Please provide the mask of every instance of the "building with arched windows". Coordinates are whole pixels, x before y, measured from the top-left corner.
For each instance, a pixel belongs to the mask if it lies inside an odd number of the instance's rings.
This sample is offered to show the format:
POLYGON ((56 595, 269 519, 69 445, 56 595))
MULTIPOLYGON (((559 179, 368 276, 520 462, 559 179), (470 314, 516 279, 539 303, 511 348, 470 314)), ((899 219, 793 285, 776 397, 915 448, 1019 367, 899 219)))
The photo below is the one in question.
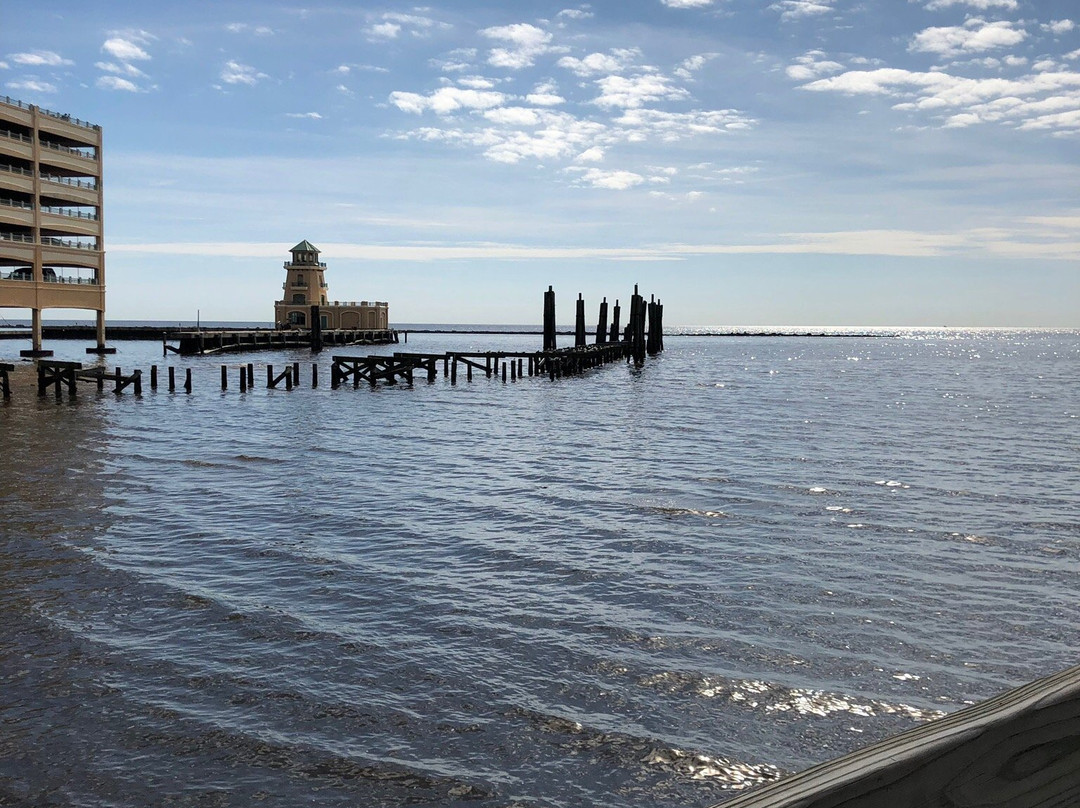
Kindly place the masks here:
POLYGON ((313 306, 317 306, 321 329, 381 329, 388 329, 388 304, 384 302, 344 302, 330 299, 325 276, 326 264, 319 261, 320 250, 305 239, 291 249, 291 260, 284 263, 286 274, 282 298, 275 303, 275 324, 278 329, 297 328, 308 328, 312 326, 313 306))

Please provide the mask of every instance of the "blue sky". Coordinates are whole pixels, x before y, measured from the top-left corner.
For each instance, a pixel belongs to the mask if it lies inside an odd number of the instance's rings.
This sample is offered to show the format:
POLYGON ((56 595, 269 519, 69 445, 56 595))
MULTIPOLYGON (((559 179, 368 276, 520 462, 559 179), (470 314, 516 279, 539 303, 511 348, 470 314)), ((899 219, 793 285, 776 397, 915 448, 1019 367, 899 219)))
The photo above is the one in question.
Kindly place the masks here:
POLYGON ((332 298, 388 300, 393 322, 539 322, 547 285, 557 289, 560 321, 569 323, 579 291, 593 312, 601 297, 627 299, 634 283, 662 298, 669 325, 931 325, 1080 327, 1080 11, 1073 0, 626 0, 575 5, 556 2, 404 4, 237 2, 61 2, 7 7, 0 30, 0 93, 101 124, 105 135, 105 213, 109 319, 271 319, 289 247, 306 238, 322 249, 332 298))

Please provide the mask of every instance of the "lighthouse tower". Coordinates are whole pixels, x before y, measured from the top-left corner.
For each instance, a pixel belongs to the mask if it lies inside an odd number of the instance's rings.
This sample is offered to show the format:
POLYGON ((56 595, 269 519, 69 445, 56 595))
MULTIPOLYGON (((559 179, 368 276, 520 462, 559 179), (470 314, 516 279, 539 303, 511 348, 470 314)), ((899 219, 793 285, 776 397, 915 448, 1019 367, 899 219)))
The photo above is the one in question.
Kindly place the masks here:
POLYGON ((309 319, 312 305, 327 306, 328 287, 324 276, 326 264, 319 261, 319 250, 305 239, 291 249, 291 260, 284 263, 286 279, 283 285, 284 293, 282 299, 275 305, 275 318, 279 327, 286 325, 294 327, 310 327, 309 319))

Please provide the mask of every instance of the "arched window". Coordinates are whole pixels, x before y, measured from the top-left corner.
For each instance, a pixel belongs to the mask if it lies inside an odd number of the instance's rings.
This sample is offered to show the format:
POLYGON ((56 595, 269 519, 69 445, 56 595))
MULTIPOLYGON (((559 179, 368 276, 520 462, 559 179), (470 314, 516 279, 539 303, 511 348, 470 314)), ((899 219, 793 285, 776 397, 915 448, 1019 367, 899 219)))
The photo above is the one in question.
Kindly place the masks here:
POLYGON ((288 321, 291 325, 298 326, 304 326, 306 323, 306 318, 305 313, 293 311, 288 314, 288 321))
POLYGON ((292 302, 294 304, 306 304, 306 295, 298 293, 293 295, 292 302))

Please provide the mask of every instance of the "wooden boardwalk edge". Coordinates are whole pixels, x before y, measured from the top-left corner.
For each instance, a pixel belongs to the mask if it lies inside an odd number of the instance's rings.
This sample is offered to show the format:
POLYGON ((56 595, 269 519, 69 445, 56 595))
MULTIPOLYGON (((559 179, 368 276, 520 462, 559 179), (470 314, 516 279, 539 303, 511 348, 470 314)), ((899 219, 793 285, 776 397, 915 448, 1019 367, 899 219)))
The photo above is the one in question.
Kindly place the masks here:
POLYGON ((1080 805, 1080 665, 1039 680, 862 749, 711 807, 731 808, 975 808, 1064 808, 1080 805))

